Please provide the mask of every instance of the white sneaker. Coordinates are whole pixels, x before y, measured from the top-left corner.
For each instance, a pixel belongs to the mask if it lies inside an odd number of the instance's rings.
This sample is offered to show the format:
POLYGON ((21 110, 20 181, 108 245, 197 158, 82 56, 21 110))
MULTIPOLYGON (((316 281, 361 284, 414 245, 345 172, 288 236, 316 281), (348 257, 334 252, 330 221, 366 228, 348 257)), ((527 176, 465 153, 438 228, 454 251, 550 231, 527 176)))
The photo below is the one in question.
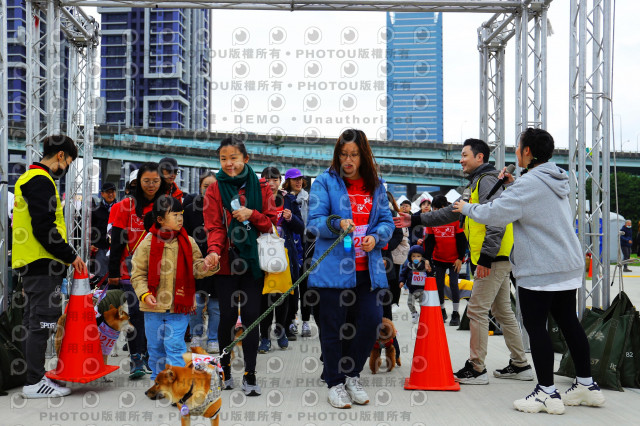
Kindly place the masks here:
POLYGON ((215 354, 219 354, 220 350, 219 349, 219 343, 216 341, 209 341, 206 346, 206 350, 208 353, 215 354))
POLYGON ((572 386, 565 392, 561 395, 564 404, 571 406, 583 405, 592 406, 602 406, 605 402, 605 398, 602 392, 596 382, 588 386, 582 385, 575 380, 572 386))
POLYGON ((202 339, 200 336, 192 336, 189 346, 190 348, 201 347, 202 339))
POLYGON ((334 386, 329 389, 328 396, 328 400, 331 405, 336 408, 351 408, 351 400, 346 390, 344 384, 340 384, 334 386))
POLYGON ((360 377, 346 377, 345 388, 350 397, 353 402, 357 404, 364 405, 369 403, 369 397, 360 382, 360 377))
POLYGON ((22 393, 23 398, 28 399, 42 398, 61 397, 71 394, 71 389, 58 385, 45 376, 37 383, 33 385, 24 385, 22 393))
POLYGON ((417 312, 411 314, 412 316, 412 322, 413 324, 417 324, 419 320, 419 313, 417 312))
POLYGON ((565 408, 562 399, 559 393, 555 390, 553 394, 547 394, 537 385, 533 392, 525 398, 514 401, 514 408, 520 411, 530 413, 537 413, 541 411, 545 411, 550 414, 564 414, 565 408))

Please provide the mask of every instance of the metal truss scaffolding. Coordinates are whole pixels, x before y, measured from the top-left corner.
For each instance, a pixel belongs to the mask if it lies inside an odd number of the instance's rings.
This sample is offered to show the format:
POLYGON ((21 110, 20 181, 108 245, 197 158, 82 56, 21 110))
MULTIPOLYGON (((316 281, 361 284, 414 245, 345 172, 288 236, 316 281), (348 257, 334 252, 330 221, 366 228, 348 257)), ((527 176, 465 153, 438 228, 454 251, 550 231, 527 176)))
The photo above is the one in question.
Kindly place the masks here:
POLYGON ((505 101, 504 97, 505 57, 505 49, 509 40, 515 36, 515 80, 516 84, 515 123, 514 142, 518 135, 528 127, 544 128, 546 124, 546 63, 547 11, 551 0, 525 0, 515 13, 498 13, 494 15, 478 29, 478 48, 480 52, 480 138, 488 142, 491 147, 497 167, 503 167, 505 159, 505 101))
POLYGON ((579 308, 581 315, 590 296, 593 306, 609 307, 610 301, 609 293, 610 259, 609 237, 610 233, 610 157, 611 119, 612 23, 611 0, 570 0, 571 31, 570 36, 570 80, 569 140, 571 193, 577 195, 573 208, 577 218, 578 235, 585 252, 590 255, 593 263, 593 275, 590 292, 585 282, 580 290, 579 308), (591 178, 592 192, 590 211, 586 207, 586 180, 591 178), (591 160, 591 171, 587 167, 587 158, 591 160))
POLYGON ((7 297, 8 283, 8 268, 7 264, 8 260, 8 212, 7 202, 8 192, 8 114, 8 80, 7 33, 6 28, 7 18, 7 7, 6 0, 0 0, 0 202, 0 284, 2 292, 0 295, 0 312, 4 312, 7 308, 8 301, 7 297))
MULTIPOLYGON (((67 178, 67 202, 65 206, 69 237, 84 259, 88 258, 92 169, 92 150, 96 103, 95 82, 100 71, 95 59, 98 37, 98 25, 79 7, 194 8, 299 11, 364 11, 488 13, 494 15, 478 29, 478 46, 480 53, 480 136, 491 144, 498 167, 504 165, 505 127, 505 46, 515 36, 516 117, 514 137, 529 126, 544 127, 546 123, 546 66, 547 10, 551 0, 438 0, 431 1, 327 0, 323 1, 287 0, 238 1, 191 0, 27 0, 26 4, 27 90, 26 144, 28 165, 39 159, 39 147, 43 136, 62 132, 61 113, 64 102, 61 92, 63 69, 68 69, 68 108, 66 132, 78 142, 82 163, 76 161, 67 178), (69 63, 62 63, 60 48, 63 40, 70 44, 69 63), (83 202, 76 206, 79 195, 83 202)), ((610 55, 610 0, 571 0, 571 128, 569 138, 572 157, 571 170, 572 188, 577 197, 576 211, 580 238, 586 252, 599 253, 601 236, 608 234, 608 220, 603 221, 602 231, 596 232, 600 218, 609 214, 609 173, 610 55), (594 181, 590 216, 585 213, 585 187, 587 173, 594 181), (589 154, 593 162, 592 171, 585 171, 587 123, 590 116, 592 144, 589 154), (587 47, 593 56, 587 73, 587 47)), ((8 139, 7 134, 7 40, 5 30, 0 36, 0 76, 3 86, 0 95, 0 166, 2 174, 0 209, 6 209, 8 139)), ((608 241, 603 237, 602 256, 593 256, 597 263, 591 295, 596 305, 596 289, 602 292, 602 306, 608 305, 608 272, 608 241)), ((7 0, 0 0, 0 28, 7 28, 7 0)), ((1 241, 6 241, 6 223, 0 221, 1 241)), ((6 258, 6 246, 0 242, 0 261, 6 258)), ((0 280, 6 279, 6 260, 1 265, 0 280)), ((580 312, 584 309, 586 291, 581 291, 580 312)), ((7 288, 3 280, 3 290, 6 294, 7 288)))
POLYGON ((93 151, 95 112, 97 107, 96 88, 96 77, 99 73, 99 67, 96 63, 96 51, 98 44, 98 26, 94 19, 87 16, 80 8, 62 7, 63 25, 65 35, 72 45, 70 50, 68 72, 69 86, 67 116, 67 135, 75 141, 82 161, 74 161, 66 175, 67 201, 65 205, 65 218, 70 243, 78 250, 81 259, 89 259, 90 250, 92 181, 97 178, 97 170, 93 170, 93 151))

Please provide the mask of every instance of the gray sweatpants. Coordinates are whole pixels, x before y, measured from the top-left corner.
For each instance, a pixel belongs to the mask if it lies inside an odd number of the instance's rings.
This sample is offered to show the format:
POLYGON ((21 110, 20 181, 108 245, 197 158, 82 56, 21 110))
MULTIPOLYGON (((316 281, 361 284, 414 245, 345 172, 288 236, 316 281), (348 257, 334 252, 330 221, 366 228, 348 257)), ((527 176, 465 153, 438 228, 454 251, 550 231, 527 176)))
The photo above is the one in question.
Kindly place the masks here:
POLYGON ((414 305, 415 300, 418 304, 418 308, 419 310, 421 305, 420 305, 422 298, 424 290, 423 289, 420 289, 413 291, 408 295, 407 304, 409 309, 412 314, 416 313, 417 311, 414 305))
POLYGON ((60 290, 63 276, 24 276, 23 281, 23 287, 26 299, 23 321, 23 325, 27 331, 23 346, 27 367, 26 385, 37 384, 45 374, 45 356, 48 338, 55 329, 57 321, 62 312, 61 307, 62 300, 60 290))

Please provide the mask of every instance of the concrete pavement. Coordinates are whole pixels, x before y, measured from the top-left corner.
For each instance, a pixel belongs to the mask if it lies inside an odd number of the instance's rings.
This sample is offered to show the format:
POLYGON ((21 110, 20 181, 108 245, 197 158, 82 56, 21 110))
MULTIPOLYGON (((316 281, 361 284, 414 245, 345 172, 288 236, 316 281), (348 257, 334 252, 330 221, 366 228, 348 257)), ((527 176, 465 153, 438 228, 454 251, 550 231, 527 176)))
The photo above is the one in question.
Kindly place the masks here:
MULTIPOLYGON (((501 336, 490 336, 487 363, 491 383, 486 386, 463 386, 460 392, 435 392, 407 391, 403 389, 404 380, 410 373, 416 326, 412 325, 406 303, 407 296, 403 294, 399 307, 393 315, 401 348, 403 365, 390 372, 372 375, 367 364, 361 378, 371 399, 370 404, 345 410, 334 409, 327 403, 327 388, 319 379, 322 365, 319 361, 320 348, 314 324, 312 337, 291 342, 288 350, 275 349, 268 354, 258 356, 258 378, 263 390, 262 396, 248 398, 238 389, 223 392, 222 425, 397 425, 456 424, 490 425, 500 424, 523 425, 551 422, 555 424, 627 424, 637 421, 640 389, 627 389, 623 392, 604 390, 607 402, 603 408, 567 407, 564 415, 552 417, 546 413, 532 414, 520 413, 512 408, 512 401, 528 394, 533 390, 535 383, 492 378, 491 371, 508 365, 509 354, 501 336)), ((11 390, 9 396, 0 398, 0 425, 180 425, 178 410, 162 401, 151 401, 143 395, 150 384, 148 380, 128 381, 128 359, 121 350, 119 358, 110 357, 110 364, 120 363, 124 367, 109 375, 115 379, 114 383, 93 382, 86 385, 70 384, 73 394, 62 399, 44 400, 23 400, 19 395, 21 388, 11 390)), ((454 372, 462 367, 469 354, 469 331, 458 331, 447 324, 446 328, 454 372)), ((640 306, 640 267, 632 267, 633 272, 624 275, 625 290, 636 305, 640 306)), ((563 392, 573 381, 569 378, 556 376, 556 386, 563 392)), ((242 362, 237 358, 233 365, 233 373, 239 385, 242 373, 242 362)), ((210 424, 202 418, 192 418, 193 425, 210 424)), ((612 300, 618 292, 616 283, 612 289, 612 300)), ((461 302, 461 313, 467 303, 461 302)), ((448 301, 447 310, 452 311, 448 301)), ((556 354, 557 363, 561 356, 556 354)))

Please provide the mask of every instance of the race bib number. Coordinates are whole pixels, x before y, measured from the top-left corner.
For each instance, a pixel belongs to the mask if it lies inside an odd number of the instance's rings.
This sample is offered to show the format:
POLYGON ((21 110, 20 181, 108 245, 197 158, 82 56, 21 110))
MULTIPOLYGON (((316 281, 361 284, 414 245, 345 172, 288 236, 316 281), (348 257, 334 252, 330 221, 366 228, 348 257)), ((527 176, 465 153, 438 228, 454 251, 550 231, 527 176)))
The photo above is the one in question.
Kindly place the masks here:
POLYGON ((192 360, 194 364, 208 364, 214 362, 215 358, 215 357, 211 355, 197 354, 193 353, 192 356, 192 360))
POLYGON ((412 274, 412 279, 411 284, 412 286, 424 288, 426 280, 426 275, 427 274, 416 271, 415 270, 412 274))
POLYGON ((354 235, 353 239, 354 243, 356 259, 361 258, 366 256, 366 252, 362 248, 362 241, 366 235, 367 230, 369 225, 360 225, 355 227, 354 235))
POLYGON ((100 342, 103 355, 109 355, 112 351, 119 336, 119 331, 113 329, 106 324, 104 321, 99 327, 100 333, 100 342))

